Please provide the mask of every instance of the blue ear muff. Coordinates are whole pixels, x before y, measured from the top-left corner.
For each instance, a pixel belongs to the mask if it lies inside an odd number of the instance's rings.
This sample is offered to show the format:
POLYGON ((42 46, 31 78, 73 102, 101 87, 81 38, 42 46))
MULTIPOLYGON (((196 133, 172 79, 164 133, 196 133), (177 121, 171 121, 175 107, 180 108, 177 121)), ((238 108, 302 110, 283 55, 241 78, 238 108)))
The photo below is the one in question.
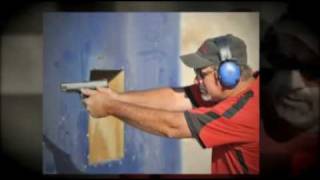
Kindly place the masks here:
POLYGON ((241 72, 240 67, 236 61, 232 60, 226 60, 220 63, 222 64, 219 65, 218 72, 219 80, 222 86, 228 89, 232 89, 233 88, 237 85, 239 81, 241 76, 241 72))
POLYGON ((235 88, 239 81, 240 81, 241 73, 240 67, 236 60, 234 59, 231 51, 229 46, 228 39, 223 36, 224 37, 217 38, 216 37, 215 42, 219 49, 219 54, 221 62, 220 63, 218 69, 218 76, 220 84, 225 88, 230 89, 235 88))

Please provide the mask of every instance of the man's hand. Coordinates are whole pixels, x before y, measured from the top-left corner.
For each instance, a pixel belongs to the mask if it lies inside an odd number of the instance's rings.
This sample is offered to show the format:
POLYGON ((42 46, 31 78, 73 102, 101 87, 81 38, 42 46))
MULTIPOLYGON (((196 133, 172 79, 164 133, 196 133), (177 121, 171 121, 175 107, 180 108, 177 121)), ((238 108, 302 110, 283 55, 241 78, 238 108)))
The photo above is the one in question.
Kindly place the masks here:
POLYGON ((83 102, 87 110, 93 117, 98 118, 105 117, 113 113, 111 111, 112 108, 110 108, 117 97, 117 93, 113 91, 109 88, 97 88, 97 90, 85 89, 81 89, 81 93, 86 96, 88 96, 87 98, 83 99, 83 102))

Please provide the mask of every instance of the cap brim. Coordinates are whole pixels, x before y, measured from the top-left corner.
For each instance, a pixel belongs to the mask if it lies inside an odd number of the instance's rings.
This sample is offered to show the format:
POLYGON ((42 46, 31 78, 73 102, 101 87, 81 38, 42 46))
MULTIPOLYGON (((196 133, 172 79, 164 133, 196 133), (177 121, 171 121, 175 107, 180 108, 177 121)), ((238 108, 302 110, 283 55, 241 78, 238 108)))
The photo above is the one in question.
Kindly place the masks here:
POLYGON ((190 67, 195 69, 200 68, 201 68, 214 64, 214 63, 206 59, 201 57, 201 56, 196 53, 191 53, 193 54, 189 54, 181 56, 180 57, 185 65, 189 66, 190 67))

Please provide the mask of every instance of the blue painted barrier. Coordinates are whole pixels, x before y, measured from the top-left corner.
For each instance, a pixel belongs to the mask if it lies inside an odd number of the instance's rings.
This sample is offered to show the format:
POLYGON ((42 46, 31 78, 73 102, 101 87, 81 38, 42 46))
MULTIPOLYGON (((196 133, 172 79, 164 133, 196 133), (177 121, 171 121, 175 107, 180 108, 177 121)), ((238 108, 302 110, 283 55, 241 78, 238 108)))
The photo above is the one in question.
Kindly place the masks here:
POLYGON ((143 132, 125 124, 125 155, 123 159, 115 161, 111 161, 95 166, 88 165, 88 140, 87 136, 88 126, 88 114, 82 106, 79 94, 65 93, 60 91, 60 83, 67 82, 87 81, 90 77, 90 71, 96 69, 110 70, 115 69, 122 69, 125 74, 125 90, 135 90, 167 86, 179 86, 180 81, 179 56, 179 43, 180 39, 179 28, 179 13, 104 13, 46 13, 44 17, 44 46, 43 125, 43 173, 82 173, 97 174, 104 173, 108 174, 127 173, 181 173, 180 145, 178 140, 160 137, 143 132))

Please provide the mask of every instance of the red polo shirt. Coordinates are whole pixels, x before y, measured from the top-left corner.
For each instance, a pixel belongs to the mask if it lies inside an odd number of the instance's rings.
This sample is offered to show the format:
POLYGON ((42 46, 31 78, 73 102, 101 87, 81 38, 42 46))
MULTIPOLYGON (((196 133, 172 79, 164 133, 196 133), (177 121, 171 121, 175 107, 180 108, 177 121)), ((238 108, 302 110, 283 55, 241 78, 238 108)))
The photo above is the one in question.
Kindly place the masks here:
POLYGON ((214 105, 202 101, 198 85, 193 85, 185 88, 186 93, 192 102, 195 108, 184 113, 187 122, 193 137, 197 139, 201 146, 205 148, 212 148, 212 165, 211 170, 213 174, 259 174, 259 123, 260 119, 259 110, 259 78, 257 74, 255 80, 248 88, 236 96, 230 97, 214 105))

